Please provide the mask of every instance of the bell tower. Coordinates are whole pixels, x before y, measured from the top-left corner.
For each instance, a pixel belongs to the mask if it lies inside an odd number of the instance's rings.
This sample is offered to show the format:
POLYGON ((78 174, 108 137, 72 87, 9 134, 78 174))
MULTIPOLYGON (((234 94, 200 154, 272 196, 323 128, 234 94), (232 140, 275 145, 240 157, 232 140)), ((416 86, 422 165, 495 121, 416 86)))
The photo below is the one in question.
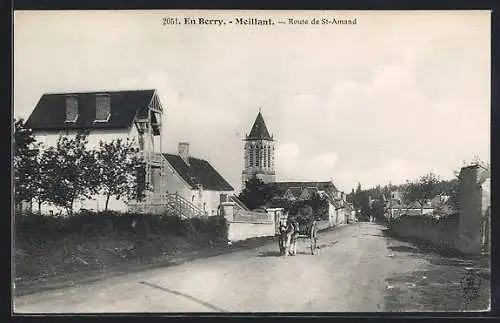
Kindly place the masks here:
POLYGON ((260 109, 259 112, 254 123, 249 135, 246 135, 244 149, 244 166, 242 174, 242 188, 244 188, 246 181, 254 176, 254 175, 265 183, 275 182, 275 163, 274 156, 275 148, 273 136, 269 134, 260 109))

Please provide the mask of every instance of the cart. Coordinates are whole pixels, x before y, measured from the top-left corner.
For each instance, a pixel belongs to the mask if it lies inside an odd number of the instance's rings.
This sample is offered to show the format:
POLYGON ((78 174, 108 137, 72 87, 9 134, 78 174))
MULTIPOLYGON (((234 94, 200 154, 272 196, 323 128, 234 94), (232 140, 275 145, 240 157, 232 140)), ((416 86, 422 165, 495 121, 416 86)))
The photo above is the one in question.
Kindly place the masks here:
POLYGON ((318 230, 317 223, 316 219, 309 217, 297 217, 293 219, 286 219, 286 222, 282 222, 278 234, 278 242, 280 254, 285 256, 288 245, 287 247, 286 243, 290 234, 296 242, 299 239, 310 239, 310 246, 311 254, 314 255, 317 248, 318 230), (294 221, 298 226, 293 226, 294 221), (298 231, 295 230, 298 227, 298 231))

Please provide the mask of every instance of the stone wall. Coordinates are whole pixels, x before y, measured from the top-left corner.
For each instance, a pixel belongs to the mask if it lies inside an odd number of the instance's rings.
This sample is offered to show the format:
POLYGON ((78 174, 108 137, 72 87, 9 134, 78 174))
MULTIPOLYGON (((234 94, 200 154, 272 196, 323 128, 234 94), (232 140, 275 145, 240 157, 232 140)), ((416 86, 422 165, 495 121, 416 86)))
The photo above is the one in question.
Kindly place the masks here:
POLYGON ((460 176, 460 221, 459 225, 457 249, 465 253, 476 254, 480 254, 482 250, 482 238, 484 217, 486 216, 486 211, 490 204, 489 183, 489 172, 483 169, 479 166, 469 166, 461 169, 460 176))
POLYGON ((233 242, 236 241, 245 240, 250 238, 270 236, 275 236, 275 228, 274 223, 259 223, 237 222, 229 222, 228 235, 228 240, 233 242))
POLYGON ((254 212, 242 209, 236 202, 225 202, 221 204, 221 215, 225 217, 228 222, 228 241, 236 241, 245 240, 251 238, 269 236, 274 236, 276 232, 276 225, 271 214, 259 212, 254 212))
POLYGON ((438 219, 430 217, 424 217, 416 215, 409 215, 400 217, 393 220, 390 228, 400 236, 405 237, 411 237, 430 242, 439 247, 445 249, 457 249, 458 222, 459 222, 458 214, 448 216, 438 219))
POLYGON ((490 188, 489 171, 483 169, 479 166, 469 166, 461 169, 460 176, 460 208, 459 213, 438 219, 429 216, 407 215, 391 220, 390 227, 396 234, 406 237, 412 237, 428 241, 442 248, 452 248, 466 254, 480 254, 489 247, 490 223, 489 219, 490 207, 490 188))

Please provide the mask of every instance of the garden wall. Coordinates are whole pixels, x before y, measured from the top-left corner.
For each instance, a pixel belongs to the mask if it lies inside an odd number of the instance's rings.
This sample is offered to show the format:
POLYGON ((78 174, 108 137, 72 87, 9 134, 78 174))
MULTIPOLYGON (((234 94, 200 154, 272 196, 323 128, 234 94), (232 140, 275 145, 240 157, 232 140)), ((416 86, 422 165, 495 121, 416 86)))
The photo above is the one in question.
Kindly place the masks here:
POLYGON ((275 226, 273 222, 269 223, 259 223, 237 222, 229 222, 228 227, 228 240, 234 242, 258 237, 275 236, 275 226))
POLYGON ((413 237, 428 241, 440 247, 455 249, 465 254, 473 254, 478 255, 489 251, 489 247, 490 224, 489 220, 490 196, 490 175, 488 170, 483 169, 476 165, 461 168, 459 179, 460 190, 459 209, 458 213, 437 219, 431 216, 413 215, 404 215, 398 218, 390 220, 389 226, 397 235, 408 237, 413 237))
POLYGON ((228 223, 228 241, 239 241, 257 237, 274 236, 277 229, 273 213, 248 211, 242 208, 236 203, 232 202, 226 202, 221 204, 221 212, 228 223))
POLYGON ((454 214, 449 216, 437 219, 432 217, 424 216, 404 215, 398 218, 391 220, 390 227, 397 235, 404 237, 411 237, 427 241, 443 249, 455 249, 457 245, 458 229, 458 214, 454 214))

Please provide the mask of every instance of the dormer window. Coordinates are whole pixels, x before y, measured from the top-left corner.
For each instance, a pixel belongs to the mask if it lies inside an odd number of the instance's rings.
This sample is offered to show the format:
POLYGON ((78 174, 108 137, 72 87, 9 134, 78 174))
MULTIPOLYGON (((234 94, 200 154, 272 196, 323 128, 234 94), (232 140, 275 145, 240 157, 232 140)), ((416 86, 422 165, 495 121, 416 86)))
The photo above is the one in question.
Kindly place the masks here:
POLYGON ((110 95, 108 94, 99 94, 97 95, 96 96, 96 115, 95 122, 106 122, 109 120, 110 116, 110 95))
POLYGON ((66 97, 66 120, 64 120, 68 123, 75 123, 78 117, 78 100, 76 95, 69 95, 67 96, 66 97))

